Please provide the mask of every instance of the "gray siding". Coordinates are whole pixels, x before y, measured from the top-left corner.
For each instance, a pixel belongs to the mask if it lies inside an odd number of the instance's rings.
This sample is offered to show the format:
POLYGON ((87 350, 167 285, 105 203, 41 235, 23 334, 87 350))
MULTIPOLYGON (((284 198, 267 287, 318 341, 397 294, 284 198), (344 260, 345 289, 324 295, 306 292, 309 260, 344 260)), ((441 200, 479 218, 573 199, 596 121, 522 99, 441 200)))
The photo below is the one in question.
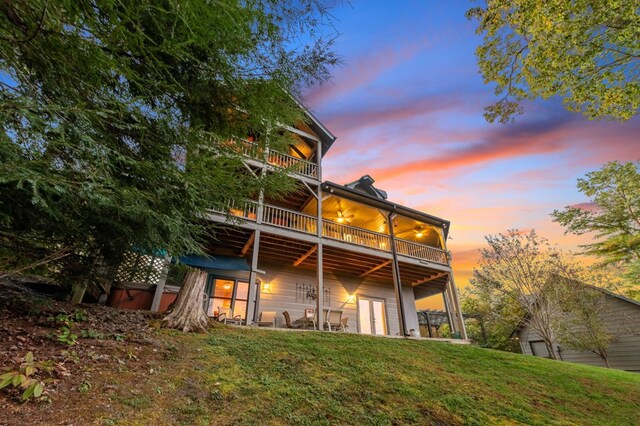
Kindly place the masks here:
MULTIPOLYGON (((324 270, 324 288, 331 288, 330 305, 325 304, 325 308, 338 309, 343 311, 343 316, 347 316, 350 332, 358 332, 357 315, 357 303, 347 301, 349 294, 361 297, 370 297, 384 299, 386 310, 387 330, 389 335, 396 335, 399 331, 397 308, 394 293, 393 282, 382 283, 365 279, 360 279, 353 275, 343 275, 324 270)), ((258 311, 277 311, 277 327, 285 327, 282 311, 288 311, 293 319, 303 317, 305 308, 315 308, 314 303, 306 303, 296 299, 296 283, 303 283, 311 285, 316 283, 316 271, 280 264, 261 264, 258 268, 266 271, 266 275, 261 277, 262 281, 270 283, 270 291, 261 293, 258 311)), ((404 298, 408 316, 415 319, 417 330, 417 317, 412 291, 404 291, 404 298)))
MULTIPOLYGON (((608 350, 610 367, 630 371, 640 372, 640 306, 612 296, 606 296, 608 308, 603 318, 606 323, 607 329, 616 334, 621 333, 620 337, 609 346, 608 350)), ((603 361, 596 355, 587 351, 578 351, 560 346, 559 350, 560 356, 564 361, 580 363, 598 366, 604 366, 603 361)), ((518 334, 522 350, 524 354, 532 355, 529 342, 542 339, 525 327, 518 334)))

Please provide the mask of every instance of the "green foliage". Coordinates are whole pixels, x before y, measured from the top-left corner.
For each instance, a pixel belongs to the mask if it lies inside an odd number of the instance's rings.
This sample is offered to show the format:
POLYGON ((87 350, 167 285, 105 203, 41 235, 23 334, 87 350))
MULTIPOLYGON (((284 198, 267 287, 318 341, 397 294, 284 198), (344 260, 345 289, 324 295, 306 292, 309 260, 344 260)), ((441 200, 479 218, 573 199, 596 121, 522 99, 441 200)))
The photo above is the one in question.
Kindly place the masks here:
POLYGON ((72 346, 76 344, 78 339, 78 335, 72 332, 70 328, 64 325, 62 328, 58 330, 58 334, 56 336, 56 340, 67 345, 72 346))
POLYGON ((636 294, 640 291, 640 265, 640 204, 640 162, 630 162, 624 163, 612 162, 607 164, 600 170, 590 172, 583 178, 578 179, 577 189, 590 199, 586 205, 568 206, 562 211, 556 210, 552 213, 552 218, 566 228, 566 232, 580 235, 593 232, 594 242, 583 246, 584 254, 597 256, 602 259, 602 265, 619 264, 628 268, 627 277, 631 285, 626 292, 631 295, 636 294))
POLYGON ((476 52, 481 73, 486 83, 496 83, 495 95, 505 95, 497 103, 485 109, 485 118, 491 122, 497 119, 503 123, 513 120, 515 115, 522 112, 520 101, 527 99, 561 97, 567 109, 579 112, 591 119, 604 119, 627 120, 636 114, 640 105, 640 21, 637 0, 569 1, 560 0, 540 1, 514 0, 488 0, 485 6, 473 8, 467 12, 467 17, 478 19, 477 33, 483 35, 483 42, 476 52))
POLYGON ((328 66, 338 61, 330 50, 332 39, 325 34, 329 17, 316 0, 284 1, 217 2, 168 0, 163 2, 107 0, 80 2, 73 0, 24 0, 2 4, 0 16, 0 121, 0 257, 11 260, 2 267, 7 268, 52 258, 48 270, 66 277, 68 282, 89 282, 108 278, 126 250, 133 246, 148 253, 165 248, 170 254, 203 253, 203 240, 213 233, 210 224, 202 218, 210 208, 223 210, 229 201, 253 198, 260 190, 275 198, 293 186, 283 170, 256 177, 245 168, 236 147, 227 141, 254 132, 260 144, 283 150, 291 140, 276 130, 280 124, 293 125, 304 118, 295 100, 285 92, 298 93, 301 86, 328 78, 328 66))
POLYGON ((607 318, 610 314, 605 294, 581 283, 569 282, 557 282, 556 285, 566 286, 565 296, 561 300, 561 306, 565 314, 559 332, 559 342, 569 348, 592 352, 601 358, 608 367, 607 350, 610 344, 621 334, 626 334, 627 330, 621 328, 619 322, 613 325, 617 330, 607 326, 607 318))
POLYGON ((1 375, 0 376, 0 390, 10 386, 24 390, 21 396, 22 401, 26 401, 32 398, 38 398, 42 396, 44 389, 44 383, 32 377, 38 372, 41 363, 36 363, 32 352, 28 352, 24 358, 23 362, 17 371, 10 371, 1 375))
POLYGON ((520 349, 518 342, 510 336, 524 316, 522 308, 516 303, 514 298, 506 296, 494 290, 475 285, 467 288, 461 294, 462 307, 463 313, 473 315, 466 320, 467 330, 470 339, 481 347, 519 353, 520 349))

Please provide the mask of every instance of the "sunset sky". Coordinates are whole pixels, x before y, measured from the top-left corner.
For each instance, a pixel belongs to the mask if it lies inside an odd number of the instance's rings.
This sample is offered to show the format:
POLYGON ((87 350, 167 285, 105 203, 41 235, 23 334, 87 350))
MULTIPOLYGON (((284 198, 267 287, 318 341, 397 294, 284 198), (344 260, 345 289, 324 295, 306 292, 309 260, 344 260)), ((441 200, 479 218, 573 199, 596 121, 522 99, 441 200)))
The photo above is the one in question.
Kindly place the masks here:
POLYGON ((549 214, 553 209, 587 201, 576 189, 576 179, 612 160, 633 161, 640 159, 640 116, 625 123, 590 121, 577 114, 567 112, 558 100, 541 100, 525 105, 525 112, 514 125, 490 124, 483 119, 483 107, 495 101, 492 85, 485 85, 479 75, 474 52, 481 39, 474 33, 475 23, 466 20, 464 11, 478 3, 468 2, 353 0, 333 10, 336 28, 341 34, 337 40, 336 50, 344 59, 344 65, 333 70, 333 81, 307 91, 304 102, 338 138, 324 160, 323 178, 338 183, 346 183, 368 173, 376 180, 376 186, 388 192, 390 200, 452 221, 451 238, 448 243, 454 257, 454 272, 459 286, 466 286, 485 234, 494 234, 512 228, 533 229, 565 248, 574 249, 590 237, 565 236, 562 229, 551 221, 549 214))

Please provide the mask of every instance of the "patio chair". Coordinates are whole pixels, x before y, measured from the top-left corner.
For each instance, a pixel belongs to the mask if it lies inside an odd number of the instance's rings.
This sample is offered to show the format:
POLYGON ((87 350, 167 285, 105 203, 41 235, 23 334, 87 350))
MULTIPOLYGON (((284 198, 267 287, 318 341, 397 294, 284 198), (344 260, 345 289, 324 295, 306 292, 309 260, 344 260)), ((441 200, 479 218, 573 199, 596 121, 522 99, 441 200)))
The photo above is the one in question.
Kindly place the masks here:
POLYGON ((304 324, 292 322, 291 317, 288 311, 283 311, 283 315, 285 319, 285 323, 287 328, 292 329, 297 329, 302 328, 304 324))
POLYGON ((237 315, 233 316, 231 308, 220 307, 219 305, 218 310, 218 315, 217 319, 225 324, 242 325, 243 321, 241 315, 237 315))
POLYGON ((265 312, 260 312, 259 318, 257 324, 259 327, 262 326, 276 328, 276 312, 274 311, 267 311, 265 312))
POLYGON ((330 331, 336 331, 342 328, 342 311, 331 311, 331 309, 325 319, 325 324, 330 331))
POLYGON ((343 332, 348 332, 349 330, 348 321, 348 317, 343 317, 341 320, 341 325, 339 330, 343 332))

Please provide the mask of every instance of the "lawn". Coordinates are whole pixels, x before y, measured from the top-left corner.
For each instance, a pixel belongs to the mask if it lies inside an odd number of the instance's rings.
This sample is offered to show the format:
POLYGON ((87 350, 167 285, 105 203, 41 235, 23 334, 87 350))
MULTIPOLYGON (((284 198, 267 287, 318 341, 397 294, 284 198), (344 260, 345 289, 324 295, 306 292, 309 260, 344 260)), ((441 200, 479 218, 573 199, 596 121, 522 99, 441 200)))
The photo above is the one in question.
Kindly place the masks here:
POLYGON ((213 327, 207 334, 190 334, 146 328, 146 316, 113 309, 84 307, 86 318, 72 327, 96 331, 70 347, 50 337, 57 332, 45 318, 66 307, 62 305, 49 306, 44 310, 16 308, 16 297, 9 297, 0 311, 0 337, 11 344, 0 350, 0 361, 13 365, 26 350, 33 351, 37 360, 50 360, 56 365, 47 382, 44 400, 19 403, 13 394, 0 391, 0 424, 204 424, 421 424, 444 425, 471 424, 586 424, 637 425, 640 414, 640 374, 584 366, 442 342, 380 338, 340 333, 292 332, 222 326, 213 327))
POLYGON ((205 335, 185 335, 164 331, 165 338, 174 345, 155 373, 127 372, 107 376, 121 389, 136 388, 137 392, 117 392, 108 413, 96 413, 96 418, 107 424, 179 423, 186 424, 536 424, 637 424, 640 413, 640 375, 438 342, 409 341, 340 334, 283 332, 219 327, 205 335))

